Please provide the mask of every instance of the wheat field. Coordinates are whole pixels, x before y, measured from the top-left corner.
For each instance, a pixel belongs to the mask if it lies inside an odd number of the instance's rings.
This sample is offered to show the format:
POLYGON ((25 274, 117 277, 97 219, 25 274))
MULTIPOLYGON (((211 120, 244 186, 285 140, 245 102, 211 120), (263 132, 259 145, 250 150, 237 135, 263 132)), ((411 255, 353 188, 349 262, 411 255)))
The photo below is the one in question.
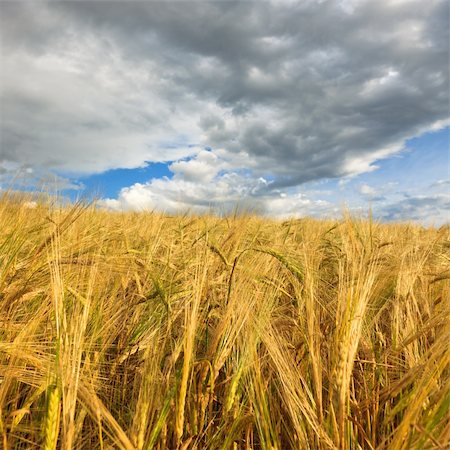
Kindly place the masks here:
POLYGON ((385 224, 349 217, 333 221, 307 219, 279 221, 242 214, 228 217, 109 212, 81 203, 65 206, 43 199, 32 209, 20 196, 5 193, 0 201, 0 445, 3 449, 178 449, 445 449, 450 440, 450 345, 449 309, 450 293, 450 228, 427 228, 411 224, 385 224))

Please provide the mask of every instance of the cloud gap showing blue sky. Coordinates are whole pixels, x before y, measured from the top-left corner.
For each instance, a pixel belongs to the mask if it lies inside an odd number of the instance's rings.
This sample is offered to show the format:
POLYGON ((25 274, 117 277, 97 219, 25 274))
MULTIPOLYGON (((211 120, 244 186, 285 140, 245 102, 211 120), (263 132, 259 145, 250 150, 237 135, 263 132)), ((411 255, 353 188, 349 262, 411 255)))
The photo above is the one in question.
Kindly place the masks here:
POLYGON ((278 217, 311 215, 319 217, 340 215, 344 203, 354 212, 372 211, 381 220, 411 220, 439 224, 449 221, 450 201, 449 146, 449 4, 444 0, 356 0, 147 2, 127 1, 15 1, 0 2, 1 69, 0 78, 0 186, 19 180, 28 191, 52 183, 69 196, 98 195, 101 205, 118 210, 155 209, 170 212, 232 211, 238 203, 264 215, 278 217))

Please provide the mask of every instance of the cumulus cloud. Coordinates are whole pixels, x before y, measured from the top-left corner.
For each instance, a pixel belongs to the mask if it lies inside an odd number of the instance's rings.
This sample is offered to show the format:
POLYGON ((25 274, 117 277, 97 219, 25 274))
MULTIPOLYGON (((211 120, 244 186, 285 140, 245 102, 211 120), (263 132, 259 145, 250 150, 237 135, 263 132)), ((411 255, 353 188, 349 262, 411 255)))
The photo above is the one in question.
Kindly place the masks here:
MULTIPOLYGON (((99 206, 118 211, 137 210, 154 210, 168 213, 187 212, 204 214, 209 212, 227 214, 237 209, 268 216, 282 218, 310 216, 335 218, 340 217, 345 209, 357 214, 367 214, 368 209, 357 202, 345 202, 345 196, 341 203, 324 198, 334 195, 332 191, 304 187, 273 188, 274 181, 263 177, 255 178, 247 171, 236 171, 218 170, 229 164, 211 151, 203 150, 195 157, 178 161, 169 166, 174 176, 150 180, 146 183, 138 183, 122 189, 117 197, 104 199, 99 202, 99 206)), ((399 221, 417 221, 426 225, 441 225, 450 221, 450 194, 445 192, 436 192, 428 194, 420 194, 413 188, 408 192, 395 190, 397 183, 392 182, 376 188, 367 184, 358 185, 357 191, 363 199, 370 201, 373 205, 372 212, 376 219, 390 222, 399 221)), ((438 186, 445 189, 447 182, 437 182, 438 186)))
POLYGON ((137 183, 129 187, 123 188, 116 199, 104 199, 99 202, 100 206, 119 211, 134 210, 154 210, 169 213, 181 212, 227 214, 237 209, 243 211, 281 218, 300 216, 333 216, 339 211, 336 206, 324 200, 312 200, 300 192, 292 192, 288 194, 281 192, 273 192, 255 195, 258 191, 262 191, 267 185, 265 178, 253 179, 234 174, 225 174, 214 180, 209 181, 201 185, 191 181, 173 178, 154 179, 145 184, 137 183))
POLYGON ((273 182, 262 177, 256 178, 251 176, 247 171, 233 172, 219 170, 220 167, 226 167, 228 163, 209 151, 201 151, 198 156, 188 160, 182 160, 172 164, 169 168, 174 173, 172 178, 165 177, 151 180, 146 183, 137 183, 129 187, 123 188, 116 199, 104 199, 99 202, 100 206, 119 211, 134 210, 154 210, 172 213, 183 211, 197 213, 229 213, 237 208, 243 211, 278 217, 288 217, 302 215, 332 215, 338 210, 329 202, 322 200, 313 200, 304 193, 297 189, 291 189, 287 191, 269 188, 273 182))
POLYGON ((183 179, 187 181, 201 183, 211 181, 220 170, 226 166, 225 161, 220 161, 218 157, 211 151, 202 150, 197 153, 195 158, 187 160, 183 160, 172 163, 169 168, 174 174, 174 179, 183 179))

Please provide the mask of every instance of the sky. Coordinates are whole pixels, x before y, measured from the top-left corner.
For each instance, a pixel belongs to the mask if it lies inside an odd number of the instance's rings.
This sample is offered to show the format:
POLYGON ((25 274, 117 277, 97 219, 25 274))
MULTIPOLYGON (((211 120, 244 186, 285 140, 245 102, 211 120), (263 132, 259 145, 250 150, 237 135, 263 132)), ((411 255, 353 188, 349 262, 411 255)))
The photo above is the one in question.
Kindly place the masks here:
POLYGON ((72 199, 97 197, 99 206, 115 210, 156 210, 171 213, 213 211, 222 214, 240 208, 273 217, 336 217, 346 208, 358 215, 371 212, 380 221, 415 221, 436 226, 450 221, 449 3, 445 0, 351 0, 185 1, 145 2, 134 1, 0 0, 0 187, 28 190, 55 189, 72 199))

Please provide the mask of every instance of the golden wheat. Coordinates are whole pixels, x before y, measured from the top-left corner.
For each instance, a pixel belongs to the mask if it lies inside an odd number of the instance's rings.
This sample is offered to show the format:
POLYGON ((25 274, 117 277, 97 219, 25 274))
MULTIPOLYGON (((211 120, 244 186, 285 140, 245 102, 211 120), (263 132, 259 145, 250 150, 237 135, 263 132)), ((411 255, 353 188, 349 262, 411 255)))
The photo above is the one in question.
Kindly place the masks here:
POLYGON ((247 215, 228 217, 202 216, 171 216, 154 213, 111 213, 81 203, 64 207, 49 199, 40 199, 36 209, 25 208, 23 195, 5 194, 0 200, 0 443, 5 450, 34 448, 91 449, 392 449, 396 450, 449 448, 450 362, 450 232, 449 227, 427 228, 411 224, 384 224, 349 217, 336 221, 306 219, 278 221, 247 215))

